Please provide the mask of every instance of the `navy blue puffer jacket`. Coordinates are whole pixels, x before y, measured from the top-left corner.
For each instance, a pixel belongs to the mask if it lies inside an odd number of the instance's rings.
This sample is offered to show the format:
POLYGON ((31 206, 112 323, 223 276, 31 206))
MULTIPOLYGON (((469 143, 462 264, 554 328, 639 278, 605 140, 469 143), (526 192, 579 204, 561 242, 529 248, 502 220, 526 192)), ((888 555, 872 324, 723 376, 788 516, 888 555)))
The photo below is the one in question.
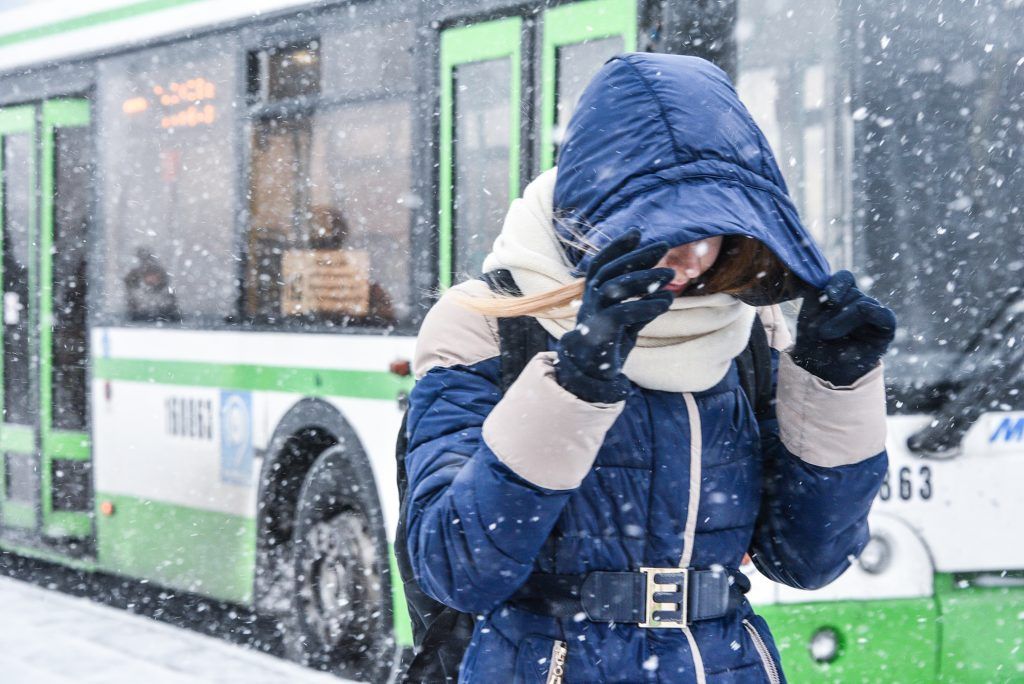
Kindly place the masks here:
MULTIPOLYGON (((597 570, 634 571, 642 567, 737 568, 748 551, 762 574, 791 586, 815 589, 837 578, 868 540, 866 517, 886 467, 884 391, 880 366, 850 387, 833 387, 796 366, 783 350, 790 341, 776 306, 761 311, 775 348, 776 415, 758 424, 733 368, 714 386, 702 392, 663 392, 634 386, 626 402, 590 405, 563 390, 554 379, 552 352, 538 354, 506 394, 501 394, 496 322, 459 305, 457 292, 487 296, 484 283, 472 281, 453 288, 432 309, 421 330, 415 363, 418 381, 410 397, 407 468, 409 476, 408 549, 419 584, 435 598, 462 611, 481 615, 460 673, 465 682, 548 682, 555 643, 565 644, 564 682, 781 682, 779 657, 766 624, 743 602, 724 618, 696 622, 683 629, 592 622, 581 615, 563 619, 534 614, 506 603, 531 573, 583 574, 597 570)), ((811 290, 827 281, 827 265, 800 224, 767 145, 722 72, 702 60, 662 55, 626 55, 609 62, 584 94, 560 160, 555 210, 601 228, 602 240, 637 225, 648 243, 663 238, 676 245, 711 235, 746 234, 764 241, 811 290)))

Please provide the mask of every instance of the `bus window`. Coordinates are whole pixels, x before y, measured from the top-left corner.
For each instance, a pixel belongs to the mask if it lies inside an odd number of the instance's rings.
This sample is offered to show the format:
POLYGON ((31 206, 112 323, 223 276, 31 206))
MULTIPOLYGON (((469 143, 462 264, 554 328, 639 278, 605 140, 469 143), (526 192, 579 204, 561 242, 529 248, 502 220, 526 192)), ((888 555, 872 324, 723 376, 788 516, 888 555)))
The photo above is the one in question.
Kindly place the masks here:
POLYGON ((236 68, 232 41, 222 36, 212 43, 188 42, 101 63, 99 92, 102 183, 101 193, 106 247, 102 303, 103 311, 116 320, 156 323, 181 321, 192 324, 221 323, 237 314, 237 261, 235 257, 235 120, 232 109, 236 68))
POLYGON ((453 227, 455 270, 462 274, 478 273, 499 229, 510 202, 509 171, 511 152, 509 145, 512 104, 508 85, 513 67, 510 59, 499 59, 460 65, 454 69, 454 217, 453 227))
POLYGON ((327 226, 321 221, 313 235, 321 242, 332 240, 335 247, 367 254, 367 322, 373 325, 386 325, 407 314, 409 295, 409 247, 412 123, 411 101, 403 99, 338 107, 319 114, 313 149, 313 180, 312 201, 314 207, 329 207, 338 221, 327 226))
POLYGON ((413 59, 416 26, 414 22, 396 18, 394 22, 382 27, 368 15, 378 13, 379 7, 353 5, 348 7, 346 13, 351 30, 328 31, 324 33, 325 41, 321 48, 323 89, 329 93, 342 93, 348 97, 412 94, 416 88, 413 59))
POLYGON ((839 23, 838 4, 833 1, 811 4, 788 1, 775 4, 750 1, 739 3, 736 29, 738 60, 737 90, 771 145, 805 225, 836 267, 849 266, 849 176, 844 165, 844 154, 848 154, 848 108, 839 90, 844 84, 836 70, 839 23))
POLYGON ((557 49, 557 63, 556 82, 557 96, 555 128, 552 137, 552 141, 556 148, 561 142, 573 112, 579 99, 590 80, 600 68, 610 57, 623 52, 623 37, 616 36, 592 41, 562 46, 557 49))
POLYGON ((32 201, 34 194, 33 163, 34 143, 31 132, 21 132, 0 137, 2 144, 2 180, 3 256, 3 423, 32 424, 36 416, 31 381, 33 366, 29 343, 32 300, 30 296, 29 267, 32 251, 31 227, 32 201))
POLYGON ((298 190, 304 187, 303 179, 308 178, 308 154, 311 124, 309 117, 295 116, 288 121, 271 117, 253 124, 250 175, 250 222, 247 259, 246 299, 246 315, 271 324, 281 318, 281 301, 283 286, 281 267, 284 252, 288 249, 296 229, 294 224, 299 212, 298 190))
POLYGON ((2 223, 3 345, 3 392, 0 399, 3 414, 0 429, 4 437, 4 452, 0 454, 0 512, 4 526, 35 528, 37 520, 36 507, 40 490, 38 460, 35 455, 37 442, 33 428, 39 414, 36 398, 38 358, 33 352, 38 314, 36 308, 37 272, 32 263, 38 257, 36 196, 36 111, 33 105, 0 110, 0 219, 2 223))
POLYGON ((253 51, 248 54, 248 91, 250 102, 269 102, 286 100, 291 98, 315 96, 320 90, 320 46, 316 40, 298 44, 253 51))
MULTIPOLYGON (((902 5, 873 0, 862 5, 864 49, 853 94, 863 182, 863 224, 856 255, 860 268, 874 279, 874 287, 893 306, 900 321, 899 351, 887 360, 887 374, 899 388, 931 387, 971 381, 969 377, 950 377, 961 354, 1008 297, 1018 297, 1024 271, 1024 173, 1020 172, 1024 149, 1024 32, 1024 6, 1021 2, 963 3, 948 0, 902 5)), ((1020 378, 1009 377, 992 384, 987 399, 1018 408, 1023 406, 1020 378)), ((982 359, 973 354, 970 362, 959 366, 970 375, 988 360, 1001 364, 1001 354, 982 359)))
POLYGON ((87 126, 53 128, 54 169, 53 226, 52 299, 52 366, 51 387, 53 428, 69 430, 86 429, 87 385, 86 375, 88 346, 86 324, 86 262, 92 146, 91 131, 87 126))
MULTIPOLYGON (((289 90, 289 102, 301 97, 307 105, 285 116, 273 100, 258 104, 253 114, 250 180, 250 221, 244 301, 247 318, 261 324, 277 324, 289 321, 388 329, 409 316, 410 288, 409 236, 412 210, 411 133, 414 84, 406 48, 413 41, 412 24, 400 23, 371 32, 364 28, 357 35, 326 33, 319 39, 297 47, 309 63, 308 90, 289 90), (347 78, 353 60, 388 78, 371 83, 361 78, 347 78)), ((272 97, 279 88, 249 86, 272 97)))
POLYGON ((520 56, 522 21, 517 16, 479 24, 450 28, 441 34, 440 226, 439 277, 442 287, 480 272, 483 261, 500 229, 511 198, 519 193, 520 91, 521 87, 520 56))
POLYGON ((542 27, 542 64, 540 130, 540 169, 547 169, 555 164, 558 148, 565 134, 570 118, 583 91, 593 76, 610 57, 623 52, 636 50, 637 6, 635 0, 589 0, 559 6, 545 11, 542 27))

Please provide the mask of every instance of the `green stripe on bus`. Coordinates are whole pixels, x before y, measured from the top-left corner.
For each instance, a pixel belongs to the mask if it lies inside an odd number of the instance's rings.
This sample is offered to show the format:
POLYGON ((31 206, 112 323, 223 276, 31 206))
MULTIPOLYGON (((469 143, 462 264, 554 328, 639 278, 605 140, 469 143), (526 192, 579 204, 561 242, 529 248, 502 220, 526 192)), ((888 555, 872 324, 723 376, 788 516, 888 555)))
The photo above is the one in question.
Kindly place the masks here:
POLYGON ((341 396, 359 398, 393 400, 401 393, 411 390, 413 383, 412 377, 401 377, 388 372, 287 367, 241 364, 223 364, 199 362, 165 361, 100 357, 93 360, 93 376, 105 380, 261 391, 282 391, 317 396, 341 396))
POLYGON ((95 562, 88 558, 76 558, 68 557, 50 550, 11 542, 0 538, 0 550, 21 556, 60 564, 75 569, 94 572, 97 568, 95 562))
POLYGON ((161 585, 246 605, 252 604, 256 549, 256 526, 253 518, 205 510, 150 499, 99 492, 96 497, 97 507, 96 514, 98 569, 129 577, 149 579, 161 585), (103 515, 98 509, 103 502, 113 503, 113 515, 103 515))
POLYGON ((30 106, 20 106, 0 109, 0 135, 6 135, 19 133, 30 132, 34 129, 35 119, 35 107, 30 106))
MULTIPOLYGON (((255 542, 256 538, 255 519, 205 510, 142 498, 101 492, 97 494, 97 526, 98 558, 97 569, 134 578, 151 580, 161 585, 251 606, 256 563, 255 542), (106 516, 98 510, 102 502, 113 503, 113 515, 106 516)), ((413 646, 413 637, 404 593, 392 546, 389 551, 395 638, 399 646, 413 646)))
POLYGON ((73 98, 58 98, 44 101, 42 105, 43 125, 47 127, 82 127, 89 126, 91 122, 91 105, 89 100, 73 98))
POLYGON ((0 523, 5 527, 13 527, 25 529, 34 529, 36 526, 36 511, 34 506, 30 503, 22 503, 5 500, 0 503, 0 523))
POLYGON ((400 572, 398 567, 393 545, 389 545, 390 580, 392 596, 393 630, 397 645, 401 647, 410 647, 414 646, 411 621, 400 572))
POLYGON ((51 538, 69 538, 84 539, 92 536, 93 532, 92 520, 89 512, 65 511, 51 511, 44 513, 43 531, 44 535, 51 538))
POLYGON ((102 24, 132 18, 145 14, 198 2, 200 0, 145 0, 128 5, 91 13, 17 31, 0 35, 0 48, 21 42, 38 39, 66 32, 83 29, 102 24))
POLYGON ((921 598, 832 601, 792 604, 754 605, 755 610, 767 621, 779 649, 787 678, 795 682, 851 681, 865 677, 879 681, 935 681, 939 636, 939 615, 934 597, 921 598), (828 663, 815 662, 811 654, 811 640, 818 631, 825 628, 833 629, 839 637, 839 647, 836 659, 828 663), (893 657, 883 658, 878 655, 887 653, 893 657))
POLYGON ((91 440, 89 434, 85 432, 59 431, 52 431, 47 436, 46 451, 51 459, 89 460, 91 454, 91 440))
POLYGON ((0 451, 7 452, 13 452, 23 454, 34 454, 36 449, 35 440, 35 436, 33 428, 27 426, 6 424, 0 425, 0 451))

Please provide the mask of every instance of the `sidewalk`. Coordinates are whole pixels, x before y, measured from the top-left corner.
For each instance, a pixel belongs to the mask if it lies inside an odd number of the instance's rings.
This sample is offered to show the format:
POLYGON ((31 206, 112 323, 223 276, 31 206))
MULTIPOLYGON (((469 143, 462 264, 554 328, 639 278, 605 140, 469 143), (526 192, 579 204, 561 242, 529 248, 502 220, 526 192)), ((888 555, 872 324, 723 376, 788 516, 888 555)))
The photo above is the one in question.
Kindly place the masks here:
POLYGON ((297 666, 274 657, 119 610, 0 576, 0 681, 4 684, 209 684, 346 684, 343 680, 297 666))

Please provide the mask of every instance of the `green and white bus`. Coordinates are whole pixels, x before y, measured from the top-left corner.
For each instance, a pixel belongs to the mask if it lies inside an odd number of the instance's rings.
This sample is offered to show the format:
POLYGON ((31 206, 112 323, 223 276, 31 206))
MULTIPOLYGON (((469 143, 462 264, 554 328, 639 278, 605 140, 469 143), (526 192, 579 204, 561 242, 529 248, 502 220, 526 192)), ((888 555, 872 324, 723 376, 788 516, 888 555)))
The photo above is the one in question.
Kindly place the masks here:
POLYGON ((418 326, 436 291, 478 271, 508 205, 531 177, 554 163, 562 130, 585 83, 609 55, 633 49, 698 54, 726 68, 776 151, 804 219, 837 267, 853 267, 897 311, 903 327, 888 364, 891 468, 872 516, 873 542, 843 578, 819 592, 798 591, 755 579, 751 598, 771 623, 791 681, 1019 681, 1024 679, 1024 509, 1018 484, 1024 472, 1024 400, 1017 318, 1024 271, 1024 3, 1014 0, 819 0, 580 0, 321 1, 295 0, 44 0, 0 2, 0 208, 3 302, 0 450, 0 549, 205 595, 282 619, 291 657, 356 678, 382 682, 412 642, 392 552, 397 511, 393 446, 411 381, 408 368, 418 326))

